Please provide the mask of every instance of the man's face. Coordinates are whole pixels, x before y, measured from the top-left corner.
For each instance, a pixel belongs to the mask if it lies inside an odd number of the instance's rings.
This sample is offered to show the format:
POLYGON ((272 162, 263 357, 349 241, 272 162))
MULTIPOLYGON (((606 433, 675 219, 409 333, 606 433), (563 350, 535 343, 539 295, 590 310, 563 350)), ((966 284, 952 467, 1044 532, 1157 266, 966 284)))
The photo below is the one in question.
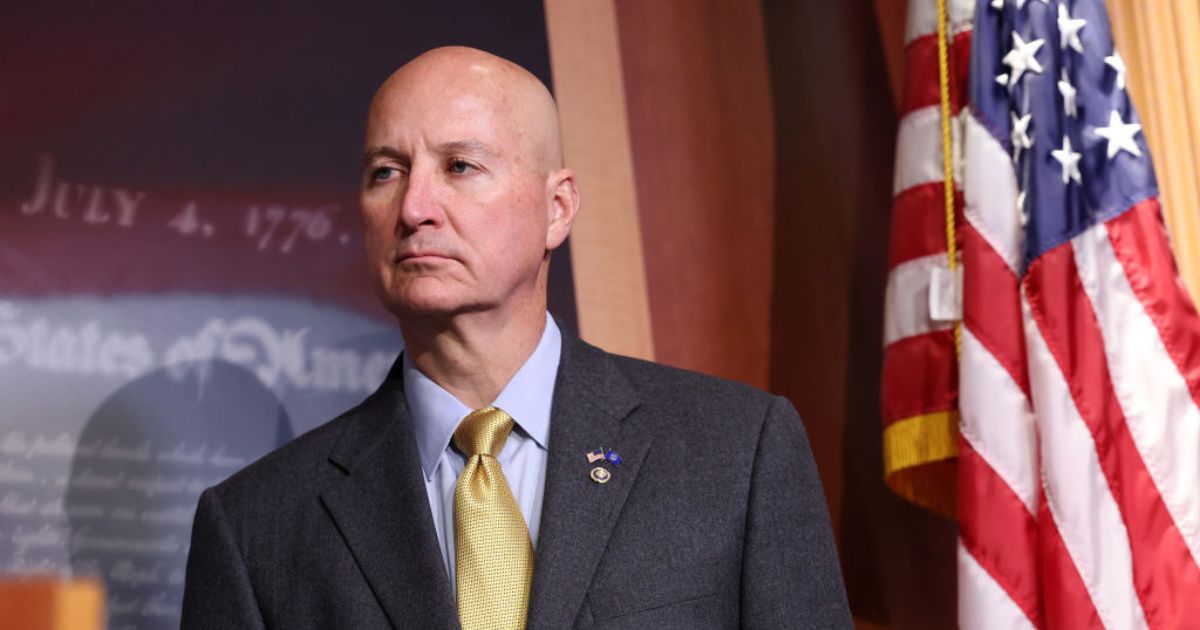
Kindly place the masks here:
POLYGON ((553 194, 548 188, 547 172, 530 138, 530 127, 504 91, 488 81, 437 80, 426 73, 385 86, 373 104, 368 120, 361 205, 364 220, 366 252, 377 292, 394 315, 452 314, 499 309, 536 294, 538 276, 548 250, 559 244, 548 236, 553 194))

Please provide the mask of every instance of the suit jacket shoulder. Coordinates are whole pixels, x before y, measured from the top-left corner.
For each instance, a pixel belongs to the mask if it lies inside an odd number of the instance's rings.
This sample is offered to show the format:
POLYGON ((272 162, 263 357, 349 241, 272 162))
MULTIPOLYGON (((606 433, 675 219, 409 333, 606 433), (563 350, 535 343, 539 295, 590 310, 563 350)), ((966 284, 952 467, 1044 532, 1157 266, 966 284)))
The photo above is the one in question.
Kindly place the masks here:
MULTIPOLYGON (((388 429, 387 423, 371 422, 365 411, 379 405, 383 392, 377 391, 355 407, 293 439, 243 468, 209 490, 220 500, 224 512, 234 525, 244 524, 247 533, 257 530, 278 532, 277 524, 292 519, 341 476, 330 465, 331 455, 340 443, 364 433, 373 433, 376 442, 388 429)), ((362 446, 368 450, 373 446, 368 438, 362 446)), ((361 457, 369 453, 357 453, 361 457)))
POLYGON ((257 506, 266 511, 272 511, 269 506, 263 505, 264 490, 270 488, 273 496, 278 496, 277 490, 289 490, 311 495, 321 475, 322 469, 333 446, 351 421, 354 411, 352 410, 324 423, 291 440, 246 466, 212 488, 226 506, 227 512, 257 506))
POLYGON ((691 416, 692 421, 727 419, 732 415, 745 418, 763 417, 770 406, 776 402, 777 397, 747 384, 688 370, 623 356, 608 354, 612 361, 638 392, 643 402, 659 406, 667 406, 683 409, 706 409, 704 414, 691 416))
POLYGON ((454 628, 453 602, 438 548, 398 367, 394 367, 384 384, 358 406, 263 457, 203 494, 196 513, 189 555, 183 614, 185 628, 265 627, 270 628, 341 627, 368 628, 399 628, 415 622, 420 628, 454 628))
POLYGON ((851 628, 823 494, 801 421, 789 402, 748 385, 603 352, 575 338, 564 337, 563 365, 555 394, 550 461, 530 620, 530 628, 851 628), (588 480, 585 453, 598 448, 616 450, 623 462, 611 467, 611 480, 599 485, 588 480))

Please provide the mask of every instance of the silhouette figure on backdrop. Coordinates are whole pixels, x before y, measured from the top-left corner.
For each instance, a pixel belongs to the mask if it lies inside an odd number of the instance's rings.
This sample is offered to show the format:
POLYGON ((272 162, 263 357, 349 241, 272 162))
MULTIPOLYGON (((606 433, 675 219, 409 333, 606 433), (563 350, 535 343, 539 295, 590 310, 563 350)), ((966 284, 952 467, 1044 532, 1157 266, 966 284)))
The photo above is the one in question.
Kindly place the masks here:
POLYGON ((96 409, 82 431, 72 463, 63 506, 69 522, 69 553, 74 574, 101 576, 107 589, 108 630, 162 630, 179 627, 185 562, 195 502, 202 490, 293 437, 291 422, 277 398, 248 369, 221 360, 189 365, 181 379, 162 368, 122 386, 96 409))

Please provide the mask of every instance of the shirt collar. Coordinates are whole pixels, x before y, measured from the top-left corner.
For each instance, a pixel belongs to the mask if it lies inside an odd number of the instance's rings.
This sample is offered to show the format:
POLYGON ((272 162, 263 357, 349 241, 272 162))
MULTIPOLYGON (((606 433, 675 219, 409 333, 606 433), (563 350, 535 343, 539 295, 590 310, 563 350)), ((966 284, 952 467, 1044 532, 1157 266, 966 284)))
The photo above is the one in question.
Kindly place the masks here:
MULTIPOLYGON (((549 427, 552 397, 561 355, 561 332, 551 317, 547 313, 547 323, 538 344, 531 355, 511 379, 492 404, 510 415, 520 430, 531 438, 544 450, 548 449, 549 427)), ((402 359, 404 393, 414 421, 414 429, 424 474, 431 480, 440 459, 441 453, 445 451, 459 422, 473 410, 417 369, 404 352, 402 359)))

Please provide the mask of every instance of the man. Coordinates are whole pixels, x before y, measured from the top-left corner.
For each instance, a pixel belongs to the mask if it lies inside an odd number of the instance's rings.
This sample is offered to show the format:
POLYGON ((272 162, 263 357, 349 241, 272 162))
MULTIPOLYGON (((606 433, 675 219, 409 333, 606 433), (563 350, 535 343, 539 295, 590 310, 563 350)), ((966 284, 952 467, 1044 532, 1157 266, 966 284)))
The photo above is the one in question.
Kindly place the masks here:
POLYGON ((521 67, 478 50, 454 47, 431 50, 395 72, 375 95, 368 114, 362 206, 367 256, 377 293, 399 322, 407 347, 383 386, 358 407, 276 451, 202 495, 195 519, 183 611, 183 628, 458 628, 715 628, 849 628, 850 621, 821 489, 801 423, 787 401, 732 382, 607 354, 560 330, 545 310, 550 253, 566 239, 580 204, 573 173, 563 165, 555 104, 544 86, 521 67))

